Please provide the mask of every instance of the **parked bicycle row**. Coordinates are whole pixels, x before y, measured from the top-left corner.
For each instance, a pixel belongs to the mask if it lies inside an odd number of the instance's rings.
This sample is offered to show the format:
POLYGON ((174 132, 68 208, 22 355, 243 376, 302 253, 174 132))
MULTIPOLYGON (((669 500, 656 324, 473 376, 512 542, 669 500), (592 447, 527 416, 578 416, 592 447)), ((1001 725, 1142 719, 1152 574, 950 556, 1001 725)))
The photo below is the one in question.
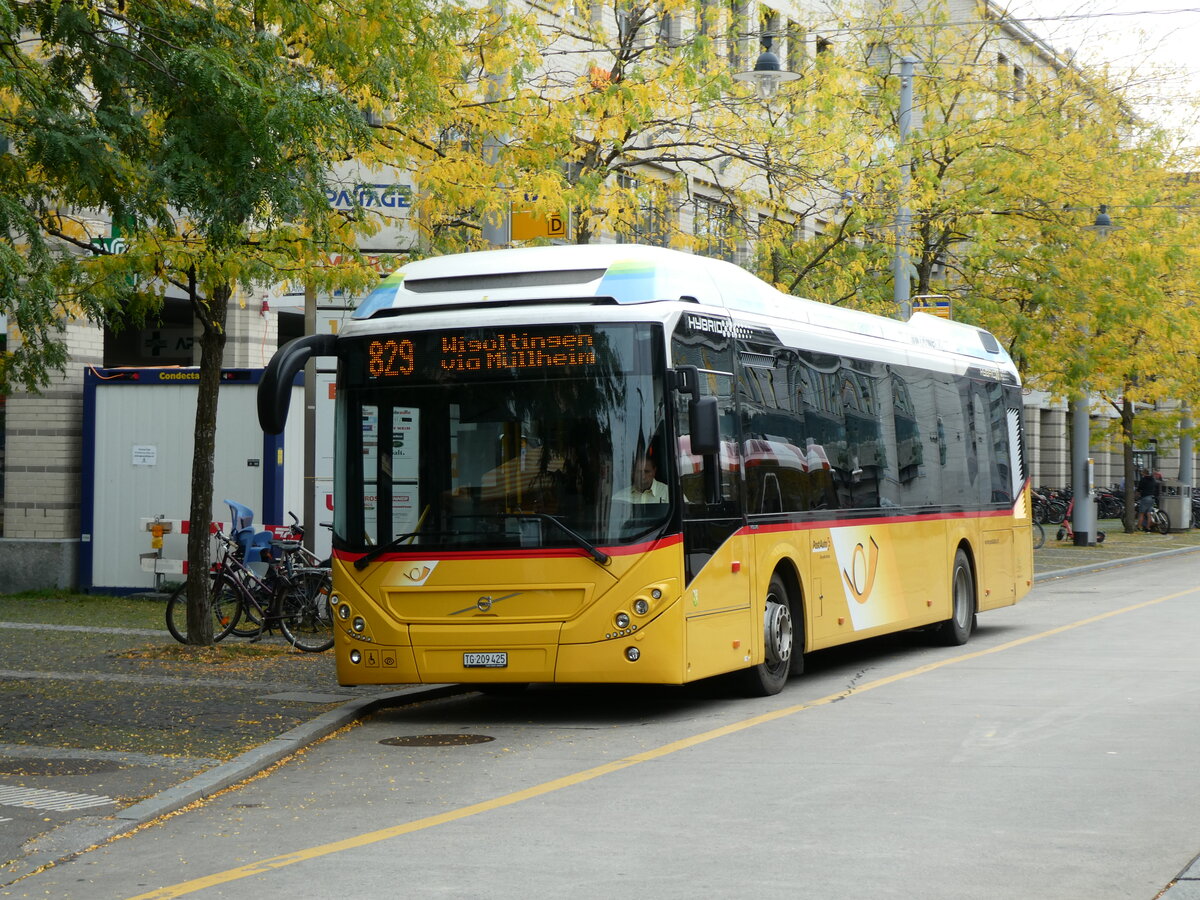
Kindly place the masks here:
MULTIPOLYGON (((1042 524, 1061 524, 1066 516, 1073 498, 1073 490, 1068 486, 1064 488, 1041 487, 1033 490, 1033 516, 1035 521, 1042 524)), ((1092 493, 1096 501, 1098 519, 1118 519, 1124 516, 1125 505, 1124 492, 1115 489, 1098 489, 1092 493)))
MULTIPOLYGON (((217 554, 206 580, 208 607, 216 642, 232 634, 255 641, 278 630, 285 640, 300 650, 319 653, 333 646, 333 622, 330 601, 332 582, 329 562, 320 560, 303 546, 304 530, 293 513, 290 529, 282 535, 254 531, 252 510, 235 501, 225 500, 231 511, 231 535, 216 529, 217 554)), ((170 595, 166 609, 166 624, 172 636, 183 644, 188 642, 187 580, 170 595)))
MULTIPOLYGON (((1042 488, 1032 491, 1034 528, 1034 549, 1044 546, 1046 535, 1044 524, 1059 525, 1056 536, 1059 541, 1074 539, 1072 525, 1073 499, 1071 489, 1042 488)), ((1157 495, 1144 495, 1139 491, 1135 496, 1139 502, 1134 525, 1138 530, 1166 535, 1173 529, 1170 514, 1159 504, 1157 495), (1150 497, 1148 503, 1140 503, 1146 496, 1150 497)), ((1110 490, 1101 489, 1094 492, 1097 508, 1097 519, 1123 519, 1125 511, 1123 493, 1115 488, 1110 490)), ((1200 529, 1200 488, 1193 488, 1190 506, 1190 528, 1200 529)), ((1103 541, 1104 532, 1097 531, 1097 541, 1103 541)), ((1185 506, 1184 515, 1189 515, 1185 506)))

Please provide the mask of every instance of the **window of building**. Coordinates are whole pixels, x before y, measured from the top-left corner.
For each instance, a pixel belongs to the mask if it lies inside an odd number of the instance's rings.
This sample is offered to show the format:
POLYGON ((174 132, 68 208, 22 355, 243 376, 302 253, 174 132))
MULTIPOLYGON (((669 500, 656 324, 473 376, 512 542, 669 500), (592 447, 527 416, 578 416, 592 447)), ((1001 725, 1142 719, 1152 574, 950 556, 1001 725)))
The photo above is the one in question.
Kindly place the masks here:
POLYGON ((792 20, 785 20, 784 28, 785 38, 785 45, 781 54, 781 58, 786 60, 786 68, 793 72, 802 72, 805 66, 807 53, 806 46, 806 30, 800 23, 792 20))
POLYGON ((696 239, 697 251, 708 256, 729 261, 734 261, 736 248, 733 232, 733 210, 730 204, 717 199, 698 195, 693 198, 693 234, 696 239))
POLYGON ((751 42, 748 36, 749 14, 748 4, 743 0, 727 0, 727 21, 726 36, 728 43, 728 63, 731 71, 741 71, 748 67, 747 62, 751 51, 749 46, 751 42))
POLYGON ((623 193, 626 206, 624 219, 613 228, 620 240, 665 247, 669 247, 672 228, 672 221, 667 205, 668 198, 665 191, 653 183, 624 173, 617 175, 617 182, 623 193))

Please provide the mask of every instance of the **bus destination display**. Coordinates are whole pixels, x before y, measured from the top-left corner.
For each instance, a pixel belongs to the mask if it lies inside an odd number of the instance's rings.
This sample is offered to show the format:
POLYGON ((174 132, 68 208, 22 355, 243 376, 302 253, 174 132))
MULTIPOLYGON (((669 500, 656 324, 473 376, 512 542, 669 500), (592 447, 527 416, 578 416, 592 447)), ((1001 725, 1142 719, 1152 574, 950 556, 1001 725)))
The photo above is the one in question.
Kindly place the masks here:
POLYGON ((525 331, 484 331, 474 330, 468 333, 459 332, 417 336, 417 341, 406 338, 373 338, 366 343, 368 376, 373 380, 405 379, 417 373, 427 377, 439 372, 449 374, 481 374, 518 370, 554 370, 563 371, 596 364, 595 334, 560 331, 536 333, 525 331))

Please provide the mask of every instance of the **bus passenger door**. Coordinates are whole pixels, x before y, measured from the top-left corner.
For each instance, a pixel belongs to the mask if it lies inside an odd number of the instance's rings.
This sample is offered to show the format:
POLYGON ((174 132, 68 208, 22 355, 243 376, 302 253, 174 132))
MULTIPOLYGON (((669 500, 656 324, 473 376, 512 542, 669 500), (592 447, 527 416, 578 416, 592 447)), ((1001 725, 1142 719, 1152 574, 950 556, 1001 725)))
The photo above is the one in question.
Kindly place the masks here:
POLYGON ((686 633, 686 680, 693 680, 745 667, 751 662, 756 644, 762 642, 753 625, 761 619, 755 615, 752 600, 754 572, 742 508, 742 475, 731 374, 710 371, 699 373, 699 398, 708 399, 709 415, 713 414, 711 399, 715 399, 717 448, 711 448, 691 443, 696 421, 691 410, 697 399, 684 393, 677 397, 678 462, 686 583, 682 602, 686 633))

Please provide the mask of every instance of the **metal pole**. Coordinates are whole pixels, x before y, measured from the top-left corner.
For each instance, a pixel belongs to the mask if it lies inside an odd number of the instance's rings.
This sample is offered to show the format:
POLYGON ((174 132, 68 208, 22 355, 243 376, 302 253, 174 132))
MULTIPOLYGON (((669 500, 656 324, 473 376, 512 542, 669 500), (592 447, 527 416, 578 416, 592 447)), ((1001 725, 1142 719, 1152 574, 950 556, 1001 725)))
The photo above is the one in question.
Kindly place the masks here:
MULTIPOLYGON (((1191 512, 1192 490, 1194 486, 1194 441, 1190 431, 1194 424, 1190 403, 1185 402, 1182 408, 1180 424, 1181 431, 1180 444, 1180 456, 1179 479, 1181 483, 1181 492, 1184 498, 1183 507, 1186 516, 1191 512)), ((1181 522, 1176 525, 1186 529, 1190 522, 1181 522)))
MULTIPOLYGON (((507 246, 511 240, 511 200, 499 211, 486 214, 481 225, 481 236, 493 247, 507 246)), ((497 165, 503 148, 507 140, 507 136, 489 135, 484 139, 482 151, 485 161, 492 166, 497 165)), ((487 97, 489 101, 498 99, 503 92, 506 73, 491 71, 486 75, 487 87, 487 97)), ((495 24, 491 35, 493 39, 503 32, 503 23, 505 19, 505 5, 503 0, 491 0, 490 9, 495 24)))
MULTIPOLYGON (((500 211, 487 214, 484 218, 481 228, 482 237, 493 247, 503 247, 510 243, 511 222, 508 207, 500 211)), ((486 161, 493 166, 497 164, 503 144, 499 139, 490 137, 484 141, 483 151, 486 161)))
POLYGON ((1075 546, 1096 546, 1096 527, 1095 506, 1091 490, 1091 461, 1089 457, 1090 437, 1089 400, 1086 390, 1082 397, 1070 401, 1072 424, 1072 479, 1074 503, 1072 521, 1075 546))
POLYGON ((914 60, 906 57, 901 59, 901 88, 898 121, 899 129, 898 153, 904 161, 901 166, 901 180, 895 224, 895 245, 893 265, 895 314, 902 320, 907 320, 911 314, 909 262, 907 251, 910 217, 906 202, 907 192, 911 177, 911 166, 907 156, 907 141, 911 128, 913 93, 914 60))
MULTIPOLYGON (((304 443, 303 466, 303 524, 305 528, 304 544, 307 549, 313 551, 317 524, 316 485, 315 471, 316 467, 316 359, 311 359, 306 363, 304 378, 304 443)), ((304 288, 304 335, 316 334, 316 289, 310 282, 304 288)))

